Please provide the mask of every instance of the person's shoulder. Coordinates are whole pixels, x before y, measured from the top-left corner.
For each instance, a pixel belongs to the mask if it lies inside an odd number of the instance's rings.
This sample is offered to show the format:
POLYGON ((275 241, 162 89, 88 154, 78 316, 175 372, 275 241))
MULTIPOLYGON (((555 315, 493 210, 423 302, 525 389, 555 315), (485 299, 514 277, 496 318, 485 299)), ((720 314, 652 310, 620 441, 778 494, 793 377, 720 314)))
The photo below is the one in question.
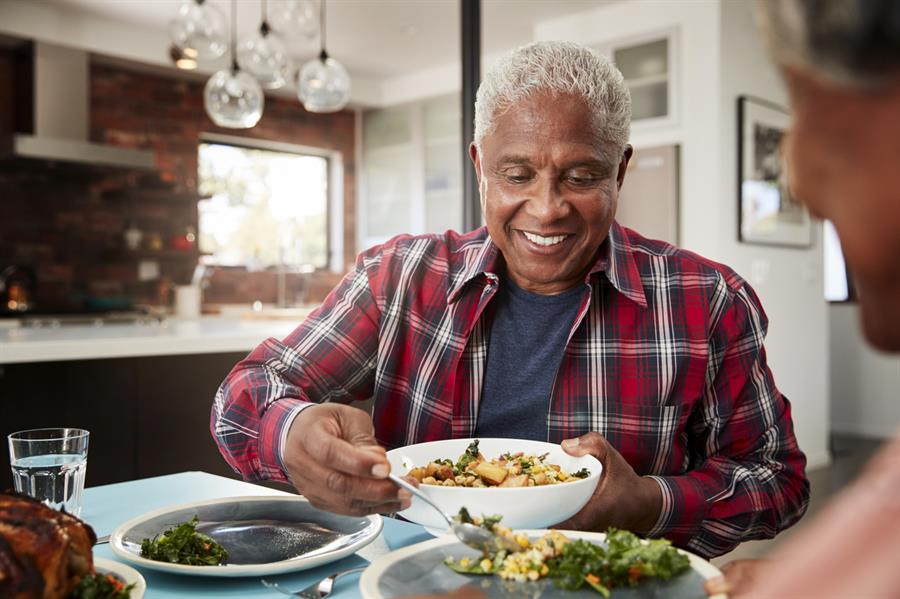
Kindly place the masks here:
POLYGON ((735 293, 747 287, 746 281, 730 267, 724 264, 664 241, 645 237, 633 230, 623 226, 622 228, 627 238, 631 251, 642 277, 655 268, 654 264, 664 261, 668 277, 679 277, 683 284, 718 286, 725 286, 729 292, 735 293))

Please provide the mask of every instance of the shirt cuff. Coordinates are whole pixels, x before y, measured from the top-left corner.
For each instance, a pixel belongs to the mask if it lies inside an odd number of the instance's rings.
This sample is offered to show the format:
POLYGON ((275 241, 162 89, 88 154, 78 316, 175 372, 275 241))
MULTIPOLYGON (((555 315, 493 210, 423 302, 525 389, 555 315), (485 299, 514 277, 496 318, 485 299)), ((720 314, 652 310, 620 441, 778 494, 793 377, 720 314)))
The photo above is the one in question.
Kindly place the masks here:
POLYGON ((684 546, 699 533, 701 523, 707 516, 709 509, 709 505, 706 494, 701 483, 690 476, 649 476, 660 485, 662 496, 662 506, 656 523, 647 533, 647 537, 665 537, 677 545, 684 546))
POLYGON ((283 398, 272 402, 262 417, 259 438, 259 470, 263 478, 284 481, 290 481, 284 463, 284 449, 288 433, 293 422, 297 415, 305 409, 316 404, 293 398, 283 398))

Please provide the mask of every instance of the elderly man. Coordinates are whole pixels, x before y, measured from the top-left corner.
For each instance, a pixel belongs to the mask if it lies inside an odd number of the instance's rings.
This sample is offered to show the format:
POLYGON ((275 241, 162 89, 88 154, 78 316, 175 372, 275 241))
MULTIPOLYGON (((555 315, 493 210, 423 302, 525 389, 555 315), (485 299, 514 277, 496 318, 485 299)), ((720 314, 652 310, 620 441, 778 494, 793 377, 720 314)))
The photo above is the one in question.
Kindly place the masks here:
POLYGON ((288 480, 318 507, 351 514, 398 510, 410 499, 383 478, 389 471, 383 448, 438 439, 483 436, 519 437, 561 442, 570 454, 595 454, 606 468, 593 500, 564 527, 604 530, 609 525, 669 538, 706 556, 721 554, 746 539, 772 536, 801 517, 809 497, 803 455, 795 444, 788 401, 777 391, 766 363, 763 342, 767 320, 752 289, 726 267, 623 228, 614 221, 618 195, 632 151, 629 145, 630 99, 621 74, 605 58, 572 43, 548 42, 526 46, 502 60, 479 86, 471 157, 477 172, 486 227, 467 234, 401 236, 361 254, 354 269, 311 316, 283 341, 268 339, 235 367, 216 395, 211 428, 228 462, 245 477, 288 480), (345 404, 374 397, 373 416, 345 404))
MULTIPOLYGON (((900 352, 900 118, 900 3, 876 0, 781 0, 758 2, 759 16, 776 60, 783 69, 795 117, 786 148, 792 192, 816 215, 833 221, 858 288, 863 328, 868 342, 882 350, 900 352)), ((732 597, 900 598, 900 440, 898 436, 874 458, 858 481, 823 510, 822 514, 774 555, 771 562, 736 562, 726 568, 727 580, 708 585, 709 592, 729 591, 732 597)))

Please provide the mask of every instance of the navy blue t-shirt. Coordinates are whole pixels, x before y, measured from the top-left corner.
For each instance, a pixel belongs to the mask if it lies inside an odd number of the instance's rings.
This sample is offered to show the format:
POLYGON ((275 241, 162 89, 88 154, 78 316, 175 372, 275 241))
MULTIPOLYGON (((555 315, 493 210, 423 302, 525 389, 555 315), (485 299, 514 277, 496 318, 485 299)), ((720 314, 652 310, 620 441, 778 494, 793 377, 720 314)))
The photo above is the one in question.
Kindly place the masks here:
POLYGON ((547 416, 551 392, 569 335, 585 289, 581 285, 557 295, 540 295, 521 289, 508 278, 504 278, 494 298, 494 316, 491 326, 486 368, 475 434, 480 437, 496 437, 517 438, 547 441, 547 416))

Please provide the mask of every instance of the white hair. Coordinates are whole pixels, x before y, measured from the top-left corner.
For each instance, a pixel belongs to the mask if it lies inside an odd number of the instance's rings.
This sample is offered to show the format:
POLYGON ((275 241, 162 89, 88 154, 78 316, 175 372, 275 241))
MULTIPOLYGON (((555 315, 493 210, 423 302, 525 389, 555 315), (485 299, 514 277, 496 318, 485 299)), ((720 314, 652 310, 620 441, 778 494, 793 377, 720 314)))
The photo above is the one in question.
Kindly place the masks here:
POLYGON ((478 88, 475 105, 474 143, 480 147, 482 139, 494 129, 495 119, 517 103, 537 93, 572 94, 584 100, 595 119, 595 127, 600 141, 609 147, 603 152, 616 163, 629 138, 631 115, 631 98, 621 73, 609 59, 586 47, 574 43, 558 41, 544 41, 530 44, 519 48, 502 58, 487 74, 478 88))
POLYGON ((895 77, 900 73, 900 4, 895 0, 756 0, 757 18, 774 59, 781 64, 807 69, 836 82, 859 86, 874 85, 895 77))

